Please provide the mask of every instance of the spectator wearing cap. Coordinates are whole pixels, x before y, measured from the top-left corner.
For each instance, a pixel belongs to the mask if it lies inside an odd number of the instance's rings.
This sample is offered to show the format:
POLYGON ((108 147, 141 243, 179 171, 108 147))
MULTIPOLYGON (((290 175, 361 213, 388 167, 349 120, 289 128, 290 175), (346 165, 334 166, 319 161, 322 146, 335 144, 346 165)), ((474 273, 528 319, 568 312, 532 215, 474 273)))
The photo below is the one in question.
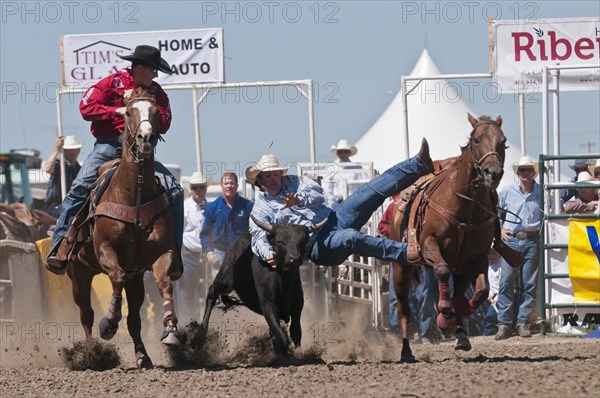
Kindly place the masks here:
POLYGON ((524 264, 518 269, 513 269, 506 261, 502 262, 497 300, 498 310, 498 331, 495 336, 495 340, 502 340, 512 336, 514 314, 513 303, 517 309, 516 324, 516 334, 521 337, 531 337, 528 324, 535 305, 537 285, 538 258, 539 254, 538 244, 541 219, 539 206, 540 198, 540 186, 535 180, 538 174, 538 164, 525 155, 512 168, 517 173, 518 182, 503 188, 499 194, 498 205, 502 219, 501 239, 514 250, 519 252, 525 259, 524 264), (522 288, 520 301, 515 294, 515 288, 518 277, 522 288))
MULTIPOLYGON (((569 164, 569 168, 570 168, 575 172, 575 176, 569 181, 575 183, 579 174, 580 173, 588 170, 588 166, 594 162, 587 159, 576 159, 573 163, 569 164)), ((559 192, 561 192, 561 203, 564 205, 569 199, 573 197, 578 198, 578 191, 575 189, 564 189, 559 192)))
POLYGON ((74 135, 68 136, 59 136, 56 141, 52 152, 46 161, 44 168, 50 176, 44 202, 47 211, 55 217, 59 217, 62 209, 61 168, 61 163, 58 157, 61 152, 64 159, 65 171, 66 190, 68 192, 81 167, 77 159, 80 153, 83 144, 79 143, 74 135))
POLYGON ((190 178, 189 184, 190 194, 184 201, 184 213, 183 244, 181 252, 185 272, 174 285, 177 309, 177 313, 180 320, 186 320, 199 319, 200 313, 200 298, 205 296, 202 291, 200 281, 204 276, 205 264, 201 242, 199 237, 204 218, 203 214, 206 204, 207 182, 200 172, 194 172, 190 178))
MULTIPOLYGON (((407 244, 364 234, 358 231, 369 219, 375 210, 381 206, 386 198, 406 188, 421 176, 433 171, 433 164, 429 155, 429 146, 424 138, 418 155, 395 165, 376 178, 363 185, 333 210, 325 204, 325 197, 321 186, 305 176, 287 175, 288 168, 280 165, 275 155, 265 155, 255 164, 245 170, 247 181, 260 188, 252 213, 253 217, 264 223, 275 224, 291 224, 311 226, 323 223, 322 228, 310 234, 306 248, 306 256, 317 265, 339 266, 352 254, 376 258, 385 261, 396 261, 402 264, 407 264, 407 244)), ((267 236, 267 232, 250 220, 251 246, 254 253, 257 257, 271 266, 276 266, 275 254, 267 236)))
POLYGON ((216 275, 223 261, 227 249, 236 241, 238 237, 247 232, 249 228, 249 217, 253 207, 253 203, 249 200, 238 195, 238 178, 236 174, 232 172, 225 172, 221 178, 221 186, 222 194, 206 206, 204 214, 204 220, 200 234, 200 239, 207 258, 207 265, 211 268, 213 280, 216 275))
POLYGON ((570 198, 564 205, 564 212, 568 214, 590 214, 595 213, 598 208, 598 196, 597 191, 600 183, 595 183, 598 181, 587 171, 583 171, 578 174, 576 183, 589 184, 589 187, 585 187, 577 188, 578 195, 570 198))
POLYGON ((351 164, 350 157, 356 155, 358 151, 357 146, 352 145, 345 139, 341 139, 337 145, 330 146, 330 151, 338 157, 335 167, 323 180, 322 184, 326 199, 326 205, 335 209, 342 201, 359 188, 360 184, 353 181, 367 180, 369 176, 362 166, 357 164, 351 164))
MULTIPOLYGON (((160 134, 167 133, 171 123, 171 110, 168 96, 159 84, 154 81, 160 71, 167 74, 172 73, 169 65, 161 56, 160 50, 151 46, 141 45, 136 47, 131 55, 119 56, 125 60, 131 61, 131 67, 122 69, 102 79, 90 87, 81 99, 79 106, 82 117, 91 123, 90 129, 96 140, 94 147, 82 166, 62 205, 62 211, 51 241, 51 249, 46 260, 47 267, 52 273, 63 274, 68 264, 67 256, 75 242, 74 235, 78 225, 72 225, 75 217, 85 202, 98 175, 98 167, 108 161, 120 158, 122 143, 121 135, 125 129, 124 115, 126 111, 123 101, 124 97, 129 96, 137 87, 143 87, 156 103, 156 107, 160 114, 160 134)), ((167 168, 155 160, 156 175, 166 190, 174 222, 174 246, 172 250, 174 261, 168 274, 175 280, 184 272, 180 254, 183 236, 183 192, 176 179, 167 168)))

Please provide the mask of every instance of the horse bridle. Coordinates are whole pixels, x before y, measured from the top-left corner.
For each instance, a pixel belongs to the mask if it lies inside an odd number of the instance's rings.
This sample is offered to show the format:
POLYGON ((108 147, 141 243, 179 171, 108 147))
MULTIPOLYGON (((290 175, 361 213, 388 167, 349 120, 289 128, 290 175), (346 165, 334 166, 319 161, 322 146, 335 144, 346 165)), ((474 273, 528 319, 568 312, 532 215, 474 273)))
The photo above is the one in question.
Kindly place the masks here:
MULTIPOLYGON (((474 163, 474 167, 479 177, 483 177, 483 171, 481 165, 485 159, 491 156, 497 156, 499 160, 503 163, 504 159, 495 151, 491 151, 486 153, 479 159, 476 158, 473 153, 473 147, 471 144, 472 137, 469 140, 469 151, 474 163)), ((489 124, 498 125, 493 121, 486 121, 484 122, 480 122, 475 125, 469 136, 471 136, 479 126, 489 124)))
MULTIPOLYGON (((128 135, 135 136, 138 129, 144 122, 148 122, 152 127, 152 135, 157 136, 157 142, 161 138, 160 134, 150 119, 141 119, 133 130, 126 119, 126 126, 128 131, 128 135)), ((156 102, 154 98, 150 97, 137 97, 130 100, 130 102, 126 106, 126 113, 129 113, 129 109, 132 104, 136 102, 143 101, 148 101, 154 106, 156 106, 156 102)), ((129 145, 129 150, 136 162, 140 162, 142 159, 139 158, 137 153, 134 150, 135 145, 129 145)))

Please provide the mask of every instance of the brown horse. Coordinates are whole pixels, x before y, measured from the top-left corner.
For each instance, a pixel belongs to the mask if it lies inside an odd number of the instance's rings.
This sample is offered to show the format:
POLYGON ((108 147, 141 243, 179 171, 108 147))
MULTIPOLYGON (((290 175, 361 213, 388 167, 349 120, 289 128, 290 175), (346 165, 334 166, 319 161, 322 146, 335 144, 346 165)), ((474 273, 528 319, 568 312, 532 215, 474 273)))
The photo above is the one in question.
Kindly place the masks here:
POLYGON ((7 205, 0 203, 0 239, 9 239, 17 241, 33 243, 41 239, 48 237, 48 229, 52 226, 56 224, 56 218, 45 212, 40 210, 34 209, 27 205, 20 203, 12 203, 7 205))
POLYGON ((142 343, 140 309, 145 298, 143 276, 146 271, 153 271, 159 291, 162 297, 164 313, 163 320, 164 329, 161 340, 164 344, 175 345, 180 343, 172 296, 173 288, 168 272, 173 260, 173 223, 167 197, 155 179, 154 154, 160 131, 160 120, 155 101, 143 90, 139 88, 124 102, 126 110, 121 157, 115 172, 97 205, 90 208, 92 227, 79 230, 78 241, 86 237, 86 231, 92 231, 92 235, 69 264, 67 272, 72 281, 74 299, 80 310, 80 318, 86 337, 90 339, 94 315, 90 300, 92 278, 100 273, 108 274, 113 290, 111 303, 108 311, 99 324, 100 337, 110 339, 115 335, 121 318, 122 292, 125 288, 128 306, 127 327, 134 344, 138 368, 149 368, 154 366, 142 343))
POLYGON ((414 265, 404 266, 393 262, 393 282, 398 301, 397 312, 403 340, 401 362, 415 362, 408 342, 409 292, 415 266, 422 265, 433 267, 439 283, 438 326, 443 329, 456 325, 456 349, 470 351, 471 347, 463 320, 488 298, 487 268, 488 264, 487 253, 495 235, 497 194, 496 189, 503 175, 506 144, 506 138, 501 129, 502 120, 499 115, 495 121, 486 116, 476 119, 468 113, 468 119, 473 127, 467 146, 461 148, 461 156, 442 161, 442 170, 416 183, 422 186, 414 191, 409 209, 404 214, 395 207, 392 239, 405 238, 409 243, 409 260, 414 265), (475 285, 475 294, 470 300, 464 296, 470 282, 475 285), (453 275, 454 291, 451 299, 448 284, 451 273, 453 275))

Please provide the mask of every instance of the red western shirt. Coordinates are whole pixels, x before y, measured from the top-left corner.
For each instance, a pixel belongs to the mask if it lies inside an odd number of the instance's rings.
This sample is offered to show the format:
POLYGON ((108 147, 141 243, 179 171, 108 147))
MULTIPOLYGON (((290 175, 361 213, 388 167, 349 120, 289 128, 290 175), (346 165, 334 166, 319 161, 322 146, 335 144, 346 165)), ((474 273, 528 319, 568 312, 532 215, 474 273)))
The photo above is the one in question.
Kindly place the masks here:
MULTIPOLYGON (((99 81, 88 89, 80 102, 80 111, 84 120, 91 121, 91 132, 96 137, 104 137, 117 136, 122 134, 124 130, 124 118, 120 115, 115 115, 116 109, 124 106, 123 101, 123 96, 126 89, 135 89, 136 86, 131 69, 122 69, 117 72, 99 81)), ((161 115, 161 133, 164 134, 169 129, 171 122, 171 111, 167 95, 158 83, 152 82, 151 86, 146 88, 149 95, 156 100, 157 108, 161 115)))

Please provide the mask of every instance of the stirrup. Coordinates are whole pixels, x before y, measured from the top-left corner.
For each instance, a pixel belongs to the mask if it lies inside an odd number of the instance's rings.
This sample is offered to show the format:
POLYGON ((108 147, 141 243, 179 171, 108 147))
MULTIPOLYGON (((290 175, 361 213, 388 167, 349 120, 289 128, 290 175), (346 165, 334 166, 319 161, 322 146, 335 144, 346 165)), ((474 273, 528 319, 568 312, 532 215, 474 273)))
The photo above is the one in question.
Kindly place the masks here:
POLYGON ((65 236, 60 237, 56 244, 52 247, 45 260, 45 266, 47 270, 57 275, 63 275, 66 271, 68 264, 68 257, 72 247, 72 244, 70 249, 69 247, 69 243, 65 241, 65 236))

